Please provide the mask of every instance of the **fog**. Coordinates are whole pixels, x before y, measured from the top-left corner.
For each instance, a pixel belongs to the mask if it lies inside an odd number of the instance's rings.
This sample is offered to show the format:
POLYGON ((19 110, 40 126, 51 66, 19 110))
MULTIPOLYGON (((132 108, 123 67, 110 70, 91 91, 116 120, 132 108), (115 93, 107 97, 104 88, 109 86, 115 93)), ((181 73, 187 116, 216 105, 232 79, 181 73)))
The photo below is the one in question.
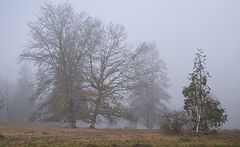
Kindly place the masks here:
MULTIPOLYGON (((77 12, 87 12, 92 16, 100 19, 106 23, 114 22, 124 25, 128 36, 127 40, 131 45, 135 46, 144 41, 151 42, 155 42, 161 58, 165 61, 170 84, 168 92, 171 97, 169 107, 173 109, 179 109, 183 107, 183 102, 182 89, 189 84, 187 77, 192 71, 194 54, 197 48, 203 48, 207 57, 207 69, 212 77, 209 84, 214 95, 218 98, 229 115, 229 120, 222 128, 240 129, 240 116, 239 112, 240 98, 240 39, 240 16, 240 1, 236 0, 227 1, 223 0, 203 0, 199 1, 183 0, 165 0, 161 1, 157 0, 144 0, 140 1, 136 0, 123 0, 119 1, 105 0, 91 0, 87 1, 79 0, 68 0, 67 2, 71 4, 77 12)), ((0 77, 3 79, 8 79, 10 83, 16 83, 21 64, 18 64, 19 53, 23 50, 29 39, 28 32, 28 22, 35 20, 41 6, 46 1, 40 0, 33 0, 35 1, 25 0, 20 1, 14 0, 2 0, 0 3, 0 64, 0 77)), ((47 1, 56 4, 61 3, 66 1, 55 0, 47 1)))

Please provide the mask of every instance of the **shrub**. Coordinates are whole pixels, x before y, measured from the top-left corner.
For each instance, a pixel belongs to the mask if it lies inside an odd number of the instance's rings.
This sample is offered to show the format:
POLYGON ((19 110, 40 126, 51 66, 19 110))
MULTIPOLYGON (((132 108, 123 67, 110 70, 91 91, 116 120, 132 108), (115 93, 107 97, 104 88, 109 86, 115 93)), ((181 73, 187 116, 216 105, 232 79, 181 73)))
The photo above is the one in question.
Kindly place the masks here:
POLYGON ((4 139, 5 137, 4 136, 0 134, 0 140, 4 139))
POLYGON ((185 111, 168 111, 164 113, 161 116, 161 130, 163 130, 165 134, 166 133, 176 134, 178 135, 182 134, 182 133, 184 129, 185 127, 186 129, 188 122, 189 124, 189 120, 187 116, 185 111))

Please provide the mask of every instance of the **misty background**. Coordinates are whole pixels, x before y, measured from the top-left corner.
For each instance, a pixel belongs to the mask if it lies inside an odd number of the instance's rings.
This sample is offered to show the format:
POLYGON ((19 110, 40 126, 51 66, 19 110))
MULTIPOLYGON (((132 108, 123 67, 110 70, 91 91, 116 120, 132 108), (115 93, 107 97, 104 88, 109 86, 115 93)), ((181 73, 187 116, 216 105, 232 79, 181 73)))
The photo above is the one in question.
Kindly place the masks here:
POLYGON ((66 1, 56 0, 51 0, 47 1, 41 0, 36 0, 32 1, 28 0, 17 1, 11 0, 1 0, 0 5, 0 77, 4 80, 8 79, 9 83, 16 83, 19 76, 20 65, 17 60, 19 53, 23 50, 29 39, 28 33, 29 29, 27 25, 29 22, 35 20, 41 5, 45 2, 49 2, 55 4, 66 2, 70 3, 77 12, 84 11, 95 17, 100 18, 103 22, 108 23, 112 22, 122 24, 125 26, 128 37, 128 42, 134 46, 143 41, 151 42, 155 42, 161 57, 166 63, 168 70, 168 76, 170 80, 170 86, 168 92, 172 98, 168 106, 173 109, 179 109, 183 107, 183 97, 181 93, 183 87, 190 83, 187 79, 188 75, 192 71, 194 54, 197 48, 203 48, 207 57, 207 69, 210 73, 212 77, 209 82, 212 91, 220 101, 227 112, 229 116, 229 120, 223 127, 233 129, 240 128, 240 116, 239 112, 240 98, 240 19, 240 1, 236 0, 227 1, 225 0, 209 0, 196 1, 184 0, 180 1, 174 0, 160 0, 133 0, 129 1, 125 0, 118 1, 106 0, 91 0, 87 1, 79 0, 70 0, 66 1))

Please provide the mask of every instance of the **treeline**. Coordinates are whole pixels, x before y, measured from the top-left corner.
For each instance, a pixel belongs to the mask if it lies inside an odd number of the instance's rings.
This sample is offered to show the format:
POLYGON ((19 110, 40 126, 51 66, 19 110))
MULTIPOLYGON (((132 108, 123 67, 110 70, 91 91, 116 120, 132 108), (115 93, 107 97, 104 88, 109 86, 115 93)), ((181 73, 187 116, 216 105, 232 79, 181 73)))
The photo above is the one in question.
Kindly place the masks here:
MULTIPOLYGON (((120 119, 124 119, 130 121, 136 127, 138 123, 149 129, 155 128, 159 128, 161 123, 163 127, 165 122, 174 122, 179 123, 175 113, 170 113, 165 104, 169 101, 170 97, 166 90, 168 86, 168 81, 166 65, 160 58, 156 46, 152 43, 141 42, 136 48, 127 43, 127 36, 123 25, 117 24, 104 24, 101 20, 91 17, 86 12, 76 13, 70 4, 53 5, 45 4, 37 17, 36 21, 29 23, 30 33, 31 39, 21 54, 19 60, 22 62, 29 61, 38 67, 35 75, 32 94, 28 101, 34 102, 37 107, 33 115, 31 115, 30 120, 34 120, 50 122, 67 123, 73 128, 77 127, 78 122, 88 123, 90 128, 95 128, 96 123, 100 123, 107 120, 111 124, 115 123, 120 119)), ((198 132, 203 127, 208 128, 214 126, 218 126, 219 119, 215 119, 215 124, 207 125, 213 118, 208 115, 212 111, 220 110, 220 103, 216 100, 210 99, 210 88, 206 87, 208 74, 206 74, 203 64, 205 60, 200 49, 194 64, 194 71, 189 79, 191 82, 190 86, 184 88, 183 94, 186 98, 184 108, 188 113, 183 112, 186 117, 187 122, 181 123, 180 129, 191 122, 190 126, 198 132), (210 111, 204 114, 204 110, 210 111)), ((218 113, 221 119, 225 109, 218 113)))
POLYGON ((69 123, 72 128, 76 128, 76 122, 81 121, 88 123, 90 128, 95 128, 95 124, 104 119, 112 123, 120 118, 127 119, 134 121, 140 121, 148 128, 153 128, 157 116, 164 105, 163 102, 170 98, 165 90, 167 87, 167 79, 165 63, 160 58, 154 44, 148 43, 141 43, 135 48, 131 48, 126 42, 127 37, 123 26, 118 24, 104 24, 101 20, 91 17, 85 13, 75 13, 72 7, 67 4, 61 4, 56 6, 47 4, 41 8, 41 12, 36 21, 29 23, 31 39, 27 47, 20 56, 20 60, 24 61, 28 60, 34 63, 38 68, 36 75, 36 83, 35 92, 32 98, 37 101, 39 106, 36 113, 30 118, 33 120, 40 120, 69 123))
POLYGON ((17 81, 13 81, 12 79, 6 79, 0 76, 0 122, 5 123, 27 123, 29 122, 29 118, 33 112, 34 110, 34 105, 30 100, 30 99, 34 92, 33 83, 33 76, 31 71, 25 63, 20 69, 18 76, 17 81))

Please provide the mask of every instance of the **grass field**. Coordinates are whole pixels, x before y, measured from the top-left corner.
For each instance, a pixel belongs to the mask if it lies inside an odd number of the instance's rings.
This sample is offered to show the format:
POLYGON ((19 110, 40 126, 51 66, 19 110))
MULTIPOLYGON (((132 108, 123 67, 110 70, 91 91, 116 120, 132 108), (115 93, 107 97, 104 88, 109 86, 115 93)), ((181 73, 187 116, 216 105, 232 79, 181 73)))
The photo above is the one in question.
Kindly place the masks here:
POLYGON ((203 147, 207 146, 218 147, 240 147, 240 130, 218 130, 217 134, 194 136, 185 135, 179 136, 169 135, 165 135, 158 130, 144 130, 122 129, 92 129, 80 128, 74 129, 58 127, 38 126, 32 126, 10 125, 0 125, 0 134, 4 136, 0 136, 0 147, 30 147, 34 146, 41 147, 70 147, 87 146, 92 147, 99 146, 126 147, 130 146, 134 147, 153 146, 180 147, 196 147, 194 146, 203 147))

